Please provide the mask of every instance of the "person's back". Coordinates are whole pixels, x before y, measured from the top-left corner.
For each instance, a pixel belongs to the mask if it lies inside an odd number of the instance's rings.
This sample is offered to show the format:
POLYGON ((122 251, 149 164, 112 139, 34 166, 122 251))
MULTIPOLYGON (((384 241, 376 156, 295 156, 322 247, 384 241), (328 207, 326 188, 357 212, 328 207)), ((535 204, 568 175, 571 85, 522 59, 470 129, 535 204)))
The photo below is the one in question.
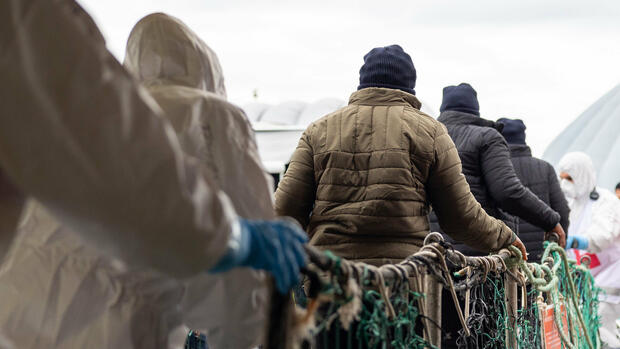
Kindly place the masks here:
MULTIPOLYGON (((546 231, 556 230, 561 217, 520 183, 510 160, 510 154, 506 143, 500 132, 502 126, 494 122, 480 117, 477 93, 470 85, 464 83, 457 86, 449 86, 444 89, 444 94, 439 121, 445 125, 458 150, 459 155, 463 165, 463 172, 474 196, 488 214, 502 220, 515 229, 516 221, 511 215, 517 216, 525 219, 546 231)), ((479 255, 480 251, 475 250, 457 242, 452 241, 457 249, 468 255, 479 255)), ((441 231, 434 215, 431 219, 433 230, 441 231)))
MULTIPOLYGON (((395 261, 403 259, 417 251, 429 229, 427 216, 429 209, 425 192, 436 136, 441 127, 435 120, 419 111, 420 103, 415 96, 398 90, 383 88, 367 88, 352 94, 349 105, 321 119, 310 126, 303 139, 313 151, 314 177, 317 186, 315 203, 307 228, 313 245, 331 250, 344 258, 382 264, 389 260, 395 261)), ((280 188, 279 193, 287 191, 286 181, 280 188)))
POLYGON ((458 154, 443 125, 419 111, 420 103, 414 94, 415 72, 411 58, 397 45, 370 50, 360 71, 360 85, 357 92, 352 94, 349 105, 311 124, 304 133, 276 193, 276 210, 279 215, 292 216, 302 224, 311 238, 311 244, 334 252, 344 258, 378 264, 397 262, 416 252, 429 232, 429 204, 433 203, 445 230, 460 241, 486 251, 499 249, 511 243, 514 235, 504 224, 487 216, 473 198, 461 172, 458 154))
MULTIPOLYGON (((461 164, 455 147, 442 124, 419 111, 420 103, 415 96, 415 69, 410 57, 397 45, 372 49, 364 58, 358 91, 353 93, 347 106, 311 124, 304 133, 276 193, 276 210, 279 215, 290 216, 299 221, 309 234, 311 244, 350 260, 362 261, 377 265, 399 262, 417 251, 430 231, 428 215, 432 204, 443 229, 456 240, 483 251, 495 251, 513 244, 520 248, 525 258, 526 252, 520 240, 504 223, 487 215, 472 195, 461 171, 461 164)), ((339 330, 329 330, 326 336, 347 339, 348 333, 332 333, 339 330)), ((358 326, 355 322, 347 332, 355 333, 358 326)))
MULTIPOLYGON (((522 121, 503 118, 497 121, 504 126, 501 132, 508 144, 514 169, 522 184, 535 194, 540 199, 561 215, 560 225, 568 232, 569 226, 569 207, 560 187, 557 175, 552 165, 541 159, 533 157, 530 147, 526 143, 526 127, 522 121)), ((540 228, 520 218, 517 233, 526 246, 530 256, 530 261, 539 262, 543 252, 543 243, 545 239, 545 232, 540 228)))

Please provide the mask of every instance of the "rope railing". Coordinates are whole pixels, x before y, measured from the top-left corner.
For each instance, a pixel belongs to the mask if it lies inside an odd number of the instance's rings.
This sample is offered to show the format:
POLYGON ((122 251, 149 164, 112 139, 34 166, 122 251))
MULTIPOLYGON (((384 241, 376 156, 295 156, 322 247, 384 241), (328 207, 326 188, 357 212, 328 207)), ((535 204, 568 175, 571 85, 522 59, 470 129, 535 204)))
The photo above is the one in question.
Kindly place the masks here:
POLYGON ((307 247, 310 263, 303 271, 306 277, 306 292, 309 300, 306 309, 294 309, 289 297, 274 297, 267 349, 299 348, 304 341, 322 341, 330 348, 353 347, 351 343, 363 341, 365 348, 440 348, 442 335, 441 320, 442 301, 454 301, 457 316, 462 328, 457 341, 461 347, 479 347, 531 348, 543 347, 543 315, 549 303, 554 305, 553 319, 564 347, 572 349, 598 349, 597 289, 587 268, 568 260, 563 249, 553 242, 548 244, 540 264, 524 262, 517 248, 504 249, 492 255, 475 257, 465 256, 445 243, 441 234, 431 233, 420 250, 400 263, 377 267, 340 258, 329 252, 307 247), (347 330, 346 345, 326 343, 330 338, 318 338, 318 334, 334 328, 347 330), (444 288, 450 295, 447 300, 441 298, 444 288), (356 328, 351 330, 352 323, 357 323, 356 328))

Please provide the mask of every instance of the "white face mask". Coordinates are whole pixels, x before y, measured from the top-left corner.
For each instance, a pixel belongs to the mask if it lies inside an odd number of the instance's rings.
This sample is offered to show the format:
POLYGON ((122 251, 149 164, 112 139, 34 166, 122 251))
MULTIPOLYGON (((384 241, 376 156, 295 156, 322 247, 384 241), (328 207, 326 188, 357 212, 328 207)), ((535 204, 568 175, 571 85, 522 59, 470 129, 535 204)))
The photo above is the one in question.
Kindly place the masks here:
POLYGON ((574 183, 569 181, 565 179, 561 179, 560 184, 562 190, 568 201, 576 199, 577 195, 577 193, 576 188, 574 183))

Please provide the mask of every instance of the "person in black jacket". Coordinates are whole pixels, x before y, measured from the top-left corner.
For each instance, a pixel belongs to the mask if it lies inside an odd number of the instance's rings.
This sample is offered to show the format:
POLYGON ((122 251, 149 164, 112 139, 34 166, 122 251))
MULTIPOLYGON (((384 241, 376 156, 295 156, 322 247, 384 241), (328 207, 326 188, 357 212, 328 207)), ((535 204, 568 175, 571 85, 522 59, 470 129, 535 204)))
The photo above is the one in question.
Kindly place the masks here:
MULTIPOLYGON (((476 91, 466 82, 459 85, 445 87, 443 91, 443 99, 438 120, 445 125, 458 150, 462 163, 462 171, 475 197, 488 214, 504 221, 511 227, 515 227, 516 220, 510 215, 519 217, 533 224, 546 232, 555 232, 560 238, 560 245, 565 246, 565 234, 560 222, 560 214, 554 211, 521 183, 510 160, 510 152, 507 144, 500 132, 502 125, 480 117, 478 100, 476 91)), ((467 255, 481 255, 481 253, 454 241, 446 236, 446 240, 452 242, 456 249, 467 255)), ((431 229, 442 232, 434 214, 431 218, 431 229)))
MULTIPOLYGON (((522 120, 502 118, 497 121, 503 126, 502 134, 507 142, 516 174, 523 184, 554 210, 560 214, 560 224, 567 233, 569 225, 569 206, 559 184, 558 177, 552 165, 545 161, 532 156, 530 147, 525 142, 526 135, 525 133, 526 127, 522 120)), ((518 226, 518 234, 526 246, 529 253, 529 260, 533 262, 539 262, 543 252, 543 243, 545 236, 543 229, 539 228, 525 220, 521 219, 518 226)))
MULTIPOLYGON (((559 236, 561 245, 565 246, 565 233, 560 223, 560 215, 542 201, 522 184, 516 174, 510 159, 510 153, 506 142, 500 132, 502 127, 495 122, 481 118, 476 92, 469 84, 463 83, 457 86, 446 86, 443 91, 443 99, 438 120, 445 125, 457 148, 462 164, 462 170, 474 196, 488 214, 502 220, 517 233, 515 215, 533 224, 546 232, 554 232, 559 236)), ((465 341, 464 346, 482 346, 489 338, 458 338, 458 332, 461 328, 460 322, 453 317, 456 312, 455 305, 447 300, 442 308, 442 329, 445 334, 442 338, 442 348, 456 348, 459 341, 465 341)), ((443 233, 435 215, 430 216, 432 231, 442 232, 444 238, 458 250, 467 255, 483 255, 481 253, 453 240, 443 233)), ((498 331, 494 326, 494 321, 482 320, 481 326, 488 332, 498 331)), ((450 296, 444 289, 443 298, 449 300, 450 296)))

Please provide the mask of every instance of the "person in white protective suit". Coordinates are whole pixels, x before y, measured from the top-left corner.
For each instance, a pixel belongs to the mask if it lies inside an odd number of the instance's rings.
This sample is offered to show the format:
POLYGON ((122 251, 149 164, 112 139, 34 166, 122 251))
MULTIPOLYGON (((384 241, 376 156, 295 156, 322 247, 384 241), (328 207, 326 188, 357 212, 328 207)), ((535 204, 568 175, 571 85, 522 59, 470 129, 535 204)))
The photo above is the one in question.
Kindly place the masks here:
MULTIPOLYGON (((136 24, 129 35, 124 63, 125 67, 134 74, 163 110, 177 133, 183 151, 198 159, 210 176, 230 198, 238 214, 242 217, 256 219, 269 219, 274 217, 272 179, 262 168, 254 139, 254 133, 245 115, 241 109, 227 102, 223 73, 216 54, 189 28, 178 19, 162 13, 155 13, 145 17, 136 24)), ((218 344, 225 342, 232 348, 242 347, 250 339, 255 340, 262 332, 266 318, 266 289, 260 276, 246 270, 246 277, 233 276, 215 279, 206 275, 200 275, 188 282, 184 300, 184 324, 194 329, 207 329, 209 346, 219 348, 218 344), (226 333, 226 327, 234 328, 238 334, 235 338, 219 338, 226 333), (241 299, 225 296, 240 290, 247 293, 247 297, 241 299), (216 309, 212 303, 213 298, 221 300, 216 309), (256 285, 249 283, 253 276, 256 280, 256 285)))
POLYGON ((587 154, 580 152, 573 152, 565 155, 559 162, 558 169, 560 176, 560 185, 568 201, 570 209, 570 224, 567 242, 567 248, 574 248, 575 257, 579 260, 584 254, 590 258, 590 266, 597 286, 603 288, 606 294, 600 296, 599 312, 602 322, 601 339, 614 349, 620 347, 620 342, 616 336, 615 320, 620 316, 620 201, 610 191, 596 186, 596 173, 591 159, 587 154))
MULTIPOLYGON (((226 279, 233 268, 245 266, 271 272, 279 292, 286 292, 298 279, 298 269, 306 262, 302 247, 306 235, 296 226, 281 220, 249 220, 239 216, 225 188, 196 156, 186 154, 161 108, 107 51, 103 39, 89 16, 72 0, 9 0, 0 2, 0 74, 4 82, 0 87, 0 185, 15 195, 1 202, 12 211, 0 214, 3 247, 14 241, 0 269, 0 331, 4 348, 166 348, 169 331, 184 324, 183 306, 196 306, 186 289, 208 271, 226 279), (30 198, 17 229, 17 218, 25 197, 30 198)), ((229 303, 250 304, 242 279, 261 293, 261 280, 244 269, 234 271, 238 288, 222 297, 228 286, 226 280, 205 284, 204 295, 212 307, 229 303)), ((213 333, 216 338, 230 338, 218 347, 243 348, 233 341, 240 333, 222 325, 213 333)), ((237 146, 249 145, 242 171, 256 164, 251 138, 237 146)), ((250 218, 265 218, 261 205, 250 218)), ((264 176, 258 176, 254 184, 268 186, 264 176)), ((252 199, 258 200, 261 190, 254 188, 252 199)), ((217 311, 202 316, 220 316, 217 311)), ((242 328, 251 328, 253 320, 242 328)))

